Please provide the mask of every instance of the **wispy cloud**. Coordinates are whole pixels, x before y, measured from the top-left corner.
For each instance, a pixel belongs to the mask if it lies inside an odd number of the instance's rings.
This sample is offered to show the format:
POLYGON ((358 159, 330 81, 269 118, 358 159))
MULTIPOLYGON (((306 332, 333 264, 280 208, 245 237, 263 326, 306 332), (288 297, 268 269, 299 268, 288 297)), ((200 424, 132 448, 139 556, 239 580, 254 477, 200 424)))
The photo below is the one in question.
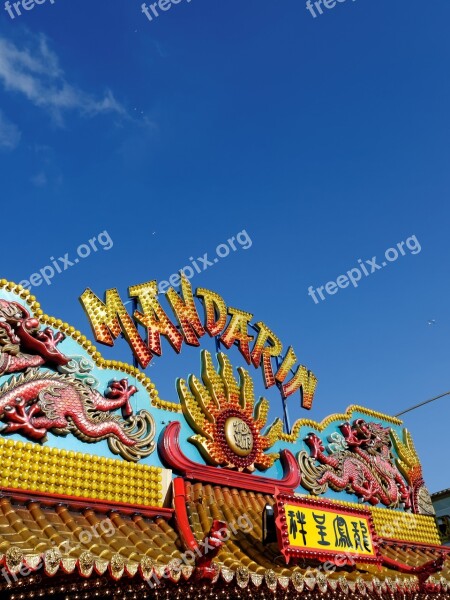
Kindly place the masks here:
POLYGON ((29 36, 28 44, 20 47, 0 34, 0 80, 6 91, 21 94, 36 106, 48 110, 59 124, 62 124, 64 112, 75 111, 82 115, 90 117, 105 113, 112 113, 118 115, 126 115, 125 109, 115 98, 111 91, 107 90, 99 97, 82 90, 68 81, 64 72, 59 63, 58 56, 49 48, 47 40, 43 35, 35 36, 29 36))
POLYGON ((28 147, 32 154, 32 159, 31 163, 36 170, 30 178, 30 182, 37 188, 48 188, 55 190, 59 189, 63 182, 63 175, 60 169, 57 154, 50 146, 39 144, 35 144, 28 147))
POLYGON ((0 110, 0 149, 8 150, 12 150, 16 148, 20 141, 21 134, 17 126, 6 118, 0 110))
POLYGON ((43 172, 41 171, 31 178, 31 182, 37 187, 42 187, 46 186, 48 181, 47 179, 47 175, 43 172))

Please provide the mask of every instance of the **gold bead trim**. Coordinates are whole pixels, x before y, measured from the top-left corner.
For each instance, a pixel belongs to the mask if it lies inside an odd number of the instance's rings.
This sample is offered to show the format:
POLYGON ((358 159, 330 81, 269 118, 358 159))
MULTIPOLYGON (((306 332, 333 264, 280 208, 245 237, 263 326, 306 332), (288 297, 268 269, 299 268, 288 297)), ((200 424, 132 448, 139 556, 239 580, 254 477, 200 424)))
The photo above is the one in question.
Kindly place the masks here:
POLYGON ((434 545, 441 545, 440 538, 435 519, 431 516, 416 514, 394 511, 387 509, 373 507, 370 509, 372 513, 375 527, 377 533, 381 538, 394 539, 413 543, 415 542, 434 545))
POLYGON ((28 491, 57 494, 102 501, 110 501, 161 508, 170 480, 170 472, 162 468, 134 463, 45 446, 0 438, 0 462, 2 469, 0 476, 0 487, 28 491))
POLYGON ((394 425, 402 425, 403 422, 399 419, 358 405, 352 405, 347 408, 345 413, 330 415, 322 421, 320 423, 310 419, 300 419, 295 422, 293 426, 290 434, 284 433, 281 434, 279 439, 286 442, 295 443, 297 440, 301 427, 306 427, 315 429, 317 431, 321 432, 327 428, 331 423, 342 420, 346 421, 351 419, 354 413, 358 412, 372 418, 383 420, 394 425))

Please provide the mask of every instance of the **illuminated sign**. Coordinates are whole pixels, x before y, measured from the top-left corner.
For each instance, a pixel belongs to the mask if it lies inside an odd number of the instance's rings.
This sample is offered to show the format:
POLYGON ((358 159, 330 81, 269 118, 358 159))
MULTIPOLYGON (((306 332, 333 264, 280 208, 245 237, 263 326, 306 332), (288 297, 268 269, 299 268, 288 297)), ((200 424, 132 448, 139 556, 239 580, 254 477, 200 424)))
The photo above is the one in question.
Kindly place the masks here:
POLYGON ((361 562, 380 562, 375 536, 371 513, 367 510, 342 507, 326 501, 293 497, 285 495, 277 495, 276 514, 277 533, 281 550, 287 562, 296 558, 310 558, 324 561, 329 561, 339 566, 361 562))
MULTIPOLYGON (((159 301, 157 281, 153 281, 129 287, 129 296, 136 299, 138 307, 130 316, 116 288, 107 290, 103 301, 89 288, 79 297, 90 321, 96 340, 104 345, 113 346, 117 338, 123 334, 140 366, 145 369, 154 357, 162 354, 161 338, 165 338, 176 352, 180 353, 183 343, 193 346, 200 346, 199 340, 207 333, 227 349, 236 344, 247 363, 257 368, 261 367, 265 387, 269 388, 276 385, 285 399, 300 390, 302 408, 311 409, 317 382, 316 376, 303 365, 297 365, 297 358, 292 346, 283 356, 283 345, 277 336, 261 321, 251 324, 253 314, 227 306, 223 298, 215 292, 199 287, 194 294, 188 278, 181 272, 181 289, 179 294, 172 287, 164 294, 174 317, 170 317, 159 301), (195 298, 199 299, 203 307, 203 322, 200 317, 195 298), (146 329, 145 340, 139 333, 138 324, 146 329), (254 336, 249 331, 255 332, 254 336)), ((236 437, 245 445, 250 443, 248 435, 235 424, 229 428, 234 428, 236 437)))

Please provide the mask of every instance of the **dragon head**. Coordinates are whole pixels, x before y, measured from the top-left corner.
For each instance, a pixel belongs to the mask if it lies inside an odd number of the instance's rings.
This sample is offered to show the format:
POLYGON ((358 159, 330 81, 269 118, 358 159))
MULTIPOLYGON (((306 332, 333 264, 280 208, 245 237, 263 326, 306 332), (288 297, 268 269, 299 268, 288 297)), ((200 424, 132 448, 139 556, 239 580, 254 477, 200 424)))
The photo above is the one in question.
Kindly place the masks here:
POLYGON ((363 446, 367 451, 376 451, 384 447, 390 447, 390 428, 385 428, 381 425, 373 422, 367 422, 363 419, 356 419, 352 425, 346 423, 340 426, 340 428, 348 445, 351 447, 363 446))
POLYGON ((367 443, 368 447, 378 450, 382 448, 388 448, 391 446, 390 433, 390 428, 384 428, 381 424, 373 422, 364 424, 364 432, 369 435, 369 439, 367 443))
POLYGON ((24 352, 38 355, 50 363, 58 365, 64 365, 68 363, 70 359, 61 353, 56 347, 58 343, 65 339, 65 335, 58 331, 55 336, 53 332, 50 328, 41 331, 38 319, 32 317, 27 309, 19 303, 4 300, 0 300, 0 351, 15 355, 24 352))
POLYGON ((208 535, 209 539, 209 545, 213 548, 219 548, 223 545, 224 541, 224 537, 226 536, 227 532, 227 523, 216 519, 213 519, 210 531, 208 535))

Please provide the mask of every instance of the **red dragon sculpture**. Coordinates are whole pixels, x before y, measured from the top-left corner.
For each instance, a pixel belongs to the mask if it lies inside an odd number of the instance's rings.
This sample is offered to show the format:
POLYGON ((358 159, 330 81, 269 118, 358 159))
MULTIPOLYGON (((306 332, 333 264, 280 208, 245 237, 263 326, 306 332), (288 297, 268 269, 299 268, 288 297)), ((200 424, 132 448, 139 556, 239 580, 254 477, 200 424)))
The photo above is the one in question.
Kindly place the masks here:
POLYGON ((44 440, 49 430, 61 434, 72 433, 87 442, 96 442, 107 438, 113 450, 131 460, 138 460, 153 451, 154 423, 152 417, 144 410, 134 417, 130 399, 138 390, 125 379, 110 382, 108 391, 104 397, 91 386, 71 375, 57 372, 51 369, 67 366, 71 359, 61 352, 56 346, 65 339, 65 335, 48 328, 41 330, 37 319, 31 317, 27 309, 18 303, 0 300, 0 375, 22 371, 0 387, 0 418, 4 423, 3 434, 19 432, 32 440, 44 440), (120 408, 125 421, 109 413, 120 408), (140 435, 132 435, 136 425, 140 435), (38 369, 45 366, 48 370, 38 369))
POLYGON ((327 455, 322 441, 315 433, 309 433, 305 441, 310 449, 310 457, 305 453, 300 453, 299 460, 303 476, 302 484, 315 493, 323 493, 329 485, 335 491, 347 490, 373 505, 380 503, 392 508, 403 504, 405 509, 411 509, 411 491, 396 466, 391 451, 390 429, 373 422, 368 423, 361 419, 356 419, 353 424, 345 423, 339 427, 343 436, 340 448, 327 455), (315 466, 315 461, 320 462, 319 466, 315 466))
POLYGON ((227 523, 216 519, 214 519, 209 532, 200 544, 200 547, 196 549, 199 556, 196 562, 196 580, 206 579, 213 580, 217 578, 218 572, 217 568, 214 566, 213 561, 224 544, 224 538, 228 535, 227 523))
POLYGON ((65 365, 71 360, 58 350, 57 345, 66 338, 62 332, 54 333, 50 327, 40 331, 39 322, 36 318, 32 318, 27 310, 21 304, 0 299, 0 376, 7 373, 21 371, 28 368, 41 366, 47 363, 51 365, 65 365))

